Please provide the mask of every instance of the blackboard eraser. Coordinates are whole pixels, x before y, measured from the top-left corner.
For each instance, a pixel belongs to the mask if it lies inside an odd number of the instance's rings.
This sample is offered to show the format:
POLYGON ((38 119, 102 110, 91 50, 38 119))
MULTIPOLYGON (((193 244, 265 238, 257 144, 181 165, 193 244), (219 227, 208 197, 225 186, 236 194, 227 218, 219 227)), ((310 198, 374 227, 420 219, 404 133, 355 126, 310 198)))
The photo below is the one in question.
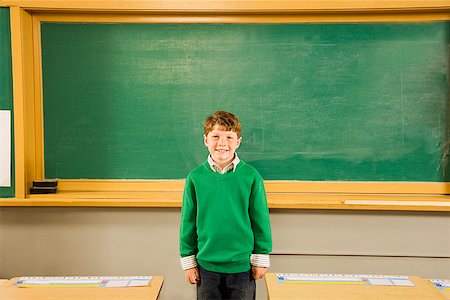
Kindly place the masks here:
POLYGON ((54 187, 31 187, 30 190, 30 194, 55 194, 57 192, 57 188, 56 186, 54 187))
POLYGON ((57 187, 58 181, 59 180, 53 179, 49 179, 45 180, 37 180, 33 181, 33 187, 57 187))

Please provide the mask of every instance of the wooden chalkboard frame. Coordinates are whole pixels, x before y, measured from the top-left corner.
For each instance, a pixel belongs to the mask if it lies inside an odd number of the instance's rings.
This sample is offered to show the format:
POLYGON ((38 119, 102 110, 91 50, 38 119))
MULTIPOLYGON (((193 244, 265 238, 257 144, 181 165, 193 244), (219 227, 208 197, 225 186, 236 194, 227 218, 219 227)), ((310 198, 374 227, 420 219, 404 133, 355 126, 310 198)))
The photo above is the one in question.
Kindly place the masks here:
MULTIPOLYGON (((32 181, 44 178, 42 99, 42 88, 40 30, 40 22, 147 23, 278 23, 345 22, 393 22, 450 20, 450 5, 445 1, 415 1, 413 2, 381 1, 376 4, 368 4, 363 1, 304 1, 300 2, 258 1, 248 3, 243 1, 212 2, 205 8, 205 1, 193 1, 181 2, 163 1, 158 2, 130 1, 125 7, 123 1, 111 1, 107 3, 97 1, 4 1, 3 5, 11 7, 14 91, 16 180, 16 198, 0 200, 0 205, 9 206, 112 206, 143 207, 180 207, 184 180, 151 180, 147 181, 125 180, 61 180, 58 193, 54 195, 29 195, 28 191, 32 181)), ((340 209, 446 211, 450 211, 450 183, 430 182, 319 182, 287 181, 266 181, 269 205, 272 208, 340 209)))

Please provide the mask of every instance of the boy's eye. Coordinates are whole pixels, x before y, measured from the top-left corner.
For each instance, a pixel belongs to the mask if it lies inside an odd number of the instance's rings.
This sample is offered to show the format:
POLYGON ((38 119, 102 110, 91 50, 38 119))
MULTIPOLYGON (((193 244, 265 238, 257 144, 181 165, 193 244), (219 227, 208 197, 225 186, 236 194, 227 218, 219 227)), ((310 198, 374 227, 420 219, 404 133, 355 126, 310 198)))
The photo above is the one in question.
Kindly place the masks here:
POLYGON ((228 136, 227 139, 232 140, 234 138, 232 136, 228 136))

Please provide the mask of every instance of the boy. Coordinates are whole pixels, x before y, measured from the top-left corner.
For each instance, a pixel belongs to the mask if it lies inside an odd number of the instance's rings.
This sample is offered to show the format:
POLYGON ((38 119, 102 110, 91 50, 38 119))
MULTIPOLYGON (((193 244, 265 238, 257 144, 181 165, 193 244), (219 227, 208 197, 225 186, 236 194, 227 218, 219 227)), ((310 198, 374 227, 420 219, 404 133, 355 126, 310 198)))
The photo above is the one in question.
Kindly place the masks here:
POLYGON ((255 299, 256 288, 255 280, 262 278, 270 265, 269 256, 272 246, 270 223, 265 191, 262 177, 253 167, 240 160, 235 152, 242 140, 241 133, 241 126, 236 116, 231 113, 217 110, 213 115, 209 116, 204 123, 204 143, 210 154, 205 162, 191 171, 187 177, 183 197, 180 231, 180 244, 181 264, 188 282, 197 285, 197 299, 255 299))

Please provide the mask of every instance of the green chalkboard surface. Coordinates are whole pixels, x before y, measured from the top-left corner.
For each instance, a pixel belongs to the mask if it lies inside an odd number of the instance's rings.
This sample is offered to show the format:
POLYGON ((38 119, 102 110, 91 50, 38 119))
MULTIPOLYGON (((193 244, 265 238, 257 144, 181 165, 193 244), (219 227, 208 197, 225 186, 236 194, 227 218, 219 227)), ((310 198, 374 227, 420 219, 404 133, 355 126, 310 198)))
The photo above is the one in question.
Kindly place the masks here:
MULTIPOLYGON (((12 72, 11 49, 10 20, 10 15, 9 8, 2 7, 4 8, 0 8, 0 110, 13 110, 12 81, 12 72)), ((12 163, 11 170, 11 187, 0 187, 0 198, 7 198, 14 197, 15 194, 14 189, 15 185, 14 170, 14 151, 12 147, 11 156, 12 163)), ((11 125, 11 142, 14 142, 12 123, 11 125)), ((0 143, 5 142, 0 140, 0 143)))
POLYGON ((423 23, 341 24, 92 24, 48 22, 41 25, 42 42, 45 174, 47 178, 77 179, 82 178, 109 179, 183 179, 191 169, 205 160, 207 155, 202 139, 202 123, 206 116, 219 108, 236 113, 243 124, 243 143, 238 152, 240 157, 256 167, 266 180, 447 181, 449 63, 450 26, 448 22, 423 23))

